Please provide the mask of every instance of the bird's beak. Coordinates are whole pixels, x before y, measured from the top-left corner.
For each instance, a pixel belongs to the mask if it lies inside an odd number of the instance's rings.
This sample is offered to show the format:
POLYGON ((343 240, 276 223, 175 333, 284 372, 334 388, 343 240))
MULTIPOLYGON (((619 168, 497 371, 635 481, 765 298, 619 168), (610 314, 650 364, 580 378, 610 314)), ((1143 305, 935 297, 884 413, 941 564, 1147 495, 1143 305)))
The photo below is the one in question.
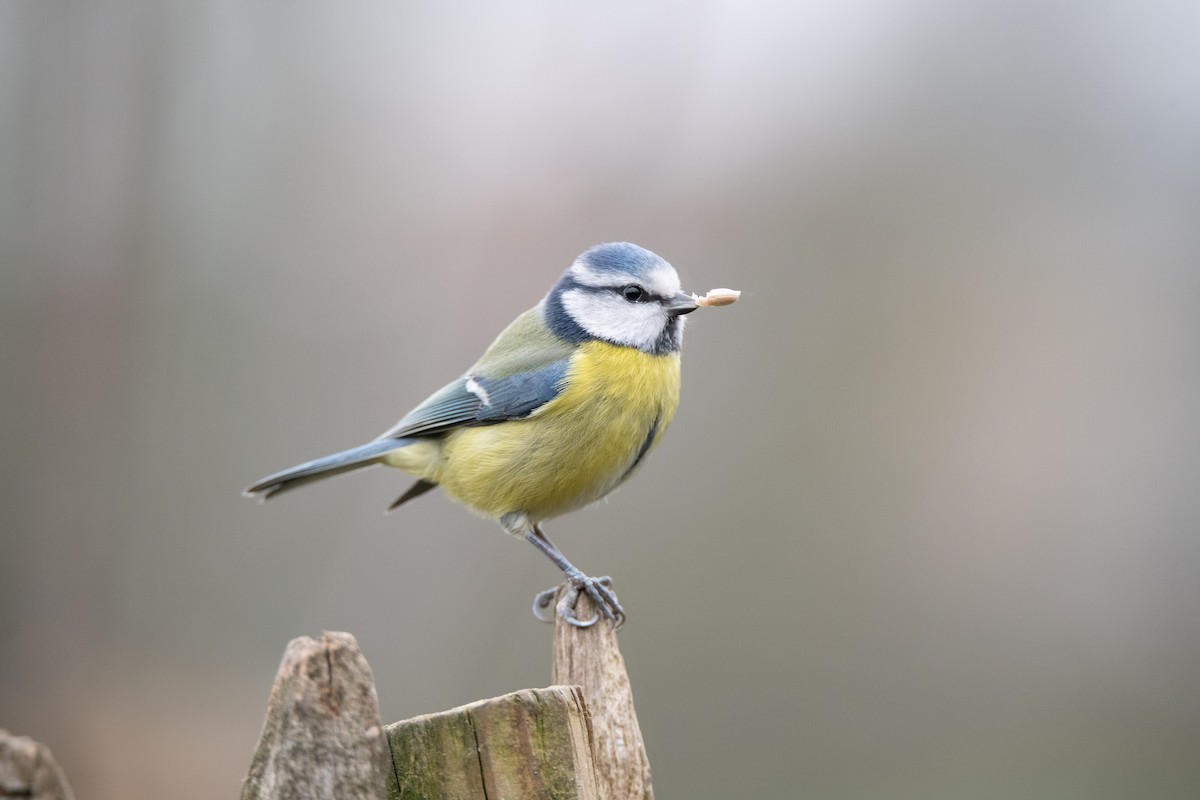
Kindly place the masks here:
POLYGON ((674 316, 678 316, 690 313, 698 308, 698 306, 693 296, 686 293, 680 292, 673 298, 666 303, 666 308, 669 315, 674 316))

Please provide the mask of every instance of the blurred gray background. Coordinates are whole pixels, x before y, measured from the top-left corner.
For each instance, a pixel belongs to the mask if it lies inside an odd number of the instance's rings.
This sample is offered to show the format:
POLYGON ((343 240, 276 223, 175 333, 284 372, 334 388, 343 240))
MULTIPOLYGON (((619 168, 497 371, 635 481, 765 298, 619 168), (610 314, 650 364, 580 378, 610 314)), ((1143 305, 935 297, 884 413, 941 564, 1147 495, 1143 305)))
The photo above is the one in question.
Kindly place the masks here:
POLYGON ((580 250, 604 240, 632 240, 665 256, 696 292, 726 285, 746 290, 739 305, 689 318, 682 405, 674 427, 640 475, 603 505, 552 522, 547 531, 583 569, 613 576, 631 620, 621 634, 660 798, 1196 798, 1200 787, 1200 6, 1193 2, 422 3, 44 2, 0 4, 0 405, 0 725, 49 743, 82 798, 235 797, 257 739, 270 684, 287 640, 329 628, 354 632, 374 669, 386 721, 549 682, 551 631, 529 617, 531 596, 558 578, 546 559, 435 493, 386 518, 381 511, 409 482, 396 471, 372 470, 259 506, 238 492, 261 475, 371 438, 468 365, 509 319, 535 303, 580 250))

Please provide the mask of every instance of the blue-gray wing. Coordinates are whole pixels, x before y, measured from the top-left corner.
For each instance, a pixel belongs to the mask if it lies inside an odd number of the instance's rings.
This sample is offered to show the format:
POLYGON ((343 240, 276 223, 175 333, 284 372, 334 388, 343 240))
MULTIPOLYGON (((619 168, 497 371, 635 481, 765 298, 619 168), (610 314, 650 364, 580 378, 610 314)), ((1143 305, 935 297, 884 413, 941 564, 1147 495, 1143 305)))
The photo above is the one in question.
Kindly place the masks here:
POLYGON ((407 415, 379 439, 438 435, 458 427, 491 424, 525 418, 560 394, 564 387, 570 359, 564 358, 537 369, 494 378, 470 373, 437 391, 407 415))

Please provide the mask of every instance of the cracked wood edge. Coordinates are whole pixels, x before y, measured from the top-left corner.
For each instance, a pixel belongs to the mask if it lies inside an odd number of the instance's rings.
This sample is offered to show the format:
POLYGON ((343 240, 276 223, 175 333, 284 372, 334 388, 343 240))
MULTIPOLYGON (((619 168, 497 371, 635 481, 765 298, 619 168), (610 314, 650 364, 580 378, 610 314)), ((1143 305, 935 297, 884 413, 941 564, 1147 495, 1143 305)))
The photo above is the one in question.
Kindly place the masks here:
POLYGON ((261 738, 242 789, 242 800, 285 800, 318 796, 352 800, 381 800, 386 797, 388 754, 372 673, 353 636, 347 633, 324 632, 320 642, 305 636, 293 640, 288 645, 273 685, 261 738))
POLYGON ((489 798, 518 798, 532 800, 599 800, 588 711, 577 686, 553 686, 543 689, 527 689, 442 712, 417 717, 386 726, 393 767, 389 789, 389 800, 437 798, 444 800, 485 800, 489 798))

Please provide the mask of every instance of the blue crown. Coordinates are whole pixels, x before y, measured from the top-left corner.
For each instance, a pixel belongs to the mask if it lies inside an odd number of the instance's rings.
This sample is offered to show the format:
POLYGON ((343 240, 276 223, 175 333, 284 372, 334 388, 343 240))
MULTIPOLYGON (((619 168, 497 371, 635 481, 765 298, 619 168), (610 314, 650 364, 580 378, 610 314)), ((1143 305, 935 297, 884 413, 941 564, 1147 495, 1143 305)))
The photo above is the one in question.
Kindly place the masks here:
POLYGON ((605 272, 631 274, 645 274, 665 264, 663 259, 650 251, 629 242, 617 242, 598 245, 588 250, 579 257, 579 261, 598 272, 605 272))

